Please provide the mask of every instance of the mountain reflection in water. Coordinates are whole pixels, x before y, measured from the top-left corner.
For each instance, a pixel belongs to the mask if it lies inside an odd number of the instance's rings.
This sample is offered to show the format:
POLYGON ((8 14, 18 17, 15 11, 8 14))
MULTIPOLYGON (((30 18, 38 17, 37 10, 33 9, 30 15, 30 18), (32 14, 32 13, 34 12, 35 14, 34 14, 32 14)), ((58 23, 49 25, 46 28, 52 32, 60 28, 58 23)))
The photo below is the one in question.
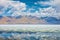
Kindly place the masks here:
POLYGON ((0 35, 0 40, 60 40, 60 33, 56 32, 2 32, 1 30, 0 35))

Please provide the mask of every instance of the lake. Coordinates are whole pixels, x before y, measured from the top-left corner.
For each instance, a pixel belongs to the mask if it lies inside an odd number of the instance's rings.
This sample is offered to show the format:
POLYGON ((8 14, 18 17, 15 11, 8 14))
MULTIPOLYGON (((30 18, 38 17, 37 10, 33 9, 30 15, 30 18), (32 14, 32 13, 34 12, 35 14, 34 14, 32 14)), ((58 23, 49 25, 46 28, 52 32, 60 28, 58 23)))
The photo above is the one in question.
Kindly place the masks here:
POLYGON ((60 40, 60 33, 58 32, 11 32, 13 31, 9 32, 0 31, 0 40, 60 40))

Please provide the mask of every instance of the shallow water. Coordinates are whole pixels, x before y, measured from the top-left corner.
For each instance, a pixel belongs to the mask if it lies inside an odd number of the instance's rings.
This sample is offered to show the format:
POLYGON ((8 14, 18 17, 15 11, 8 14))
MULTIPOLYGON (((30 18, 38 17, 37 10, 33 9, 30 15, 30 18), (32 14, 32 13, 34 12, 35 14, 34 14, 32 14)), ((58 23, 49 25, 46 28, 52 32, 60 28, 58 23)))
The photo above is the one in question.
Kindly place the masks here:
POLYGON ((0 40, 60 40, 60 33, 50 32, 0 32, 0 40))

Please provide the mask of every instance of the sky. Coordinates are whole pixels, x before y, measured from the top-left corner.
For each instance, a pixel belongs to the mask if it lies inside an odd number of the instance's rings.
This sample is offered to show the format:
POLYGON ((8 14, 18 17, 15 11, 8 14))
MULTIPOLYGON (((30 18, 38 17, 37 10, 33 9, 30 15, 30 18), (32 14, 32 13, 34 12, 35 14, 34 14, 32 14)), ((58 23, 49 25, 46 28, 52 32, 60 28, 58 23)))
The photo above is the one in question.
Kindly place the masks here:
POLYGON ((57 23, 55 24, 60 24, 60 0, 0 0, 0 16, 12 16, 16 17, 20 15, 24 16, 25 15, 29 16, 29 15, 38 17, 39 18, 43 18, 41 19, 45 18, 43 19, 50 23, 55 23, 53 24, 57 23), (48 19, 49 19, 49 20, 48 21, 48 19))
MULTIPOLYGON (((40 14, 38 12, 40 12, 40 10, 43 10, 41 8, 47 8, 50 7, 51 5, 50 5, 50 2, 49 2, 50 0, 48 1, 48 0, 14 0, 12 1, 12 0, 6 0, 4 1, 4 0, 2 0, 2 4, 5 4, 1 6, 6 6, 7 9, 3 9, 3 11, 6 11, 4 12, 6 16, 12 16, 8 14, 11 14, 10 11, 12 12, 11 10, 14 10, 14 12, 12 13, 13 15, 16 15, 16 13, 15 10, 17 10, 18 13, 18 16, 20 14, 20 11, 21 11, 21 13, 24 13, 24 14, 30 14, 30 15, 33 14, 34 15, 37 12, 37 14, 40 14), (12 6, 14 9, 12 9, 12 6), (8 4, 8 3, 10 3, 8 4), (21 9, 19 10, 19 9, 21 9), (9 2, 8 2, 9 1, 9 2), (11 6, 10 5, 11 5, 11 6), (10 7, 9 6, 10 6, 10 7)), ((2 8, 1 8, 2 9, 2 8)), ((4 14, 3 14, 4 15, 4 14)))

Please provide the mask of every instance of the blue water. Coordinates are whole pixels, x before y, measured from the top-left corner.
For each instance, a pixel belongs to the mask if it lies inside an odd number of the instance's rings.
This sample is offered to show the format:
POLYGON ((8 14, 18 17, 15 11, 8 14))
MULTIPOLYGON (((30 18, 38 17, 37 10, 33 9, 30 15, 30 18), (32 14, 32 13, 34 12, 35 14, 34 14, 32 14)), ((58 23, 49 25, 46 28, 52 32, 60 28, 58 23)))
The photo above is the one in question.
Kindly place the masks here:
POLYGON ((13 40, 60 40, 60 33, 56 32, 0 32, 0 38, 4 39, 5 40, 10 40, 8 39, 13 40))

